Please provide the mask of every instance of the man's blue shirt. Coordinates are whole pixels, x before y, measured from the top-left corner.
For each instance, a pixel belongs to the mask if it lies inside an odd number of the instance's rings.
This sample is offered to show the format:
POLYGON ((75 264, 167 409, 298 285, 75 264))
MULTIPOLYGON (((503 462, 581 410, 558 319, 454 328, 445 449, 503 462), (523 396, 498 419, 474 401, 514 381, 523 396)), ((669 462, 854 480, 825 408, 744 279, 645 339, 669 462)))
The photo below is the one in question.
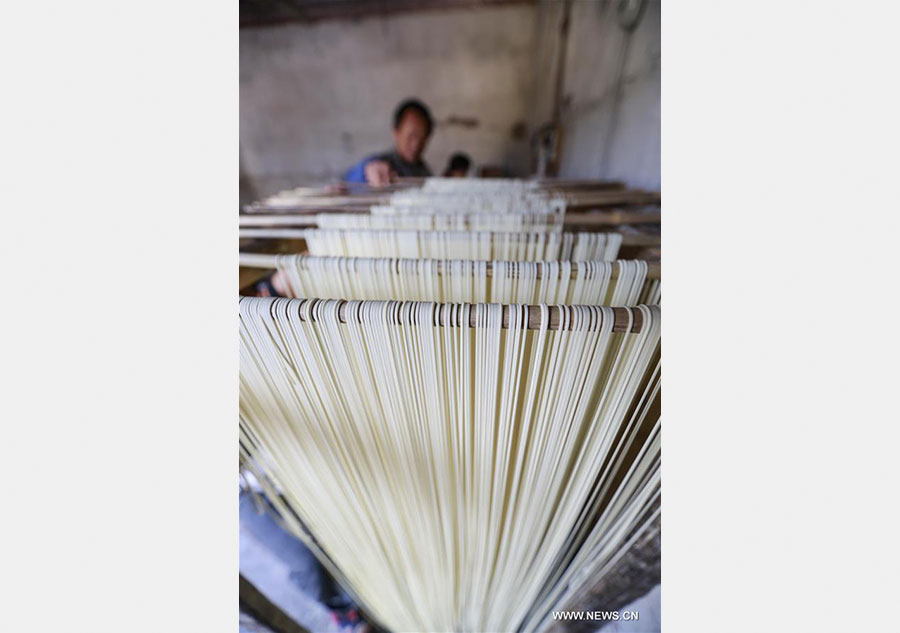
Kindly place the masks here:
POLYGON ((432 173, 426 164, 421 160, 417 163, 409 163, 400 158, 395 151, 391 151, 369 156, 356 164, 347 171, 344 176, 344 181, 352 183, 366 183, 365 168, 366 164, 374 160, 382 160, 388 162, 392 170, 400 177, 427 177, 432 175, 432 173))

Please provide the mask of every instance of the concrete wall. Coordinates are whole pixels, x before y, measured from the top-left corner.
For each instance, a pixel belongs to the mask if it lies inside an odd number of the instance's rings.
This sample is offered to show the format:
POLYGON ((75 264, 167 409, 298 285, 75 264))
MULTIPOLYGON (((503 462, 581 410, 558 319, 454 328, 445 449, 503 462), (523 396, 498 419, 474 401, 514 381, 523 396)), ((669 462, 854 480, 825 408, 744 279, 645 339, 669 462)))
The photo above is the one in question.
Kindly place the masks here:
POLYGON ((563 143, 559 171, 561 176, 576 178, 607 178, 625 180, 629 185, 653 189, 660 188, 660 0, 648 0, 635 30, 627 32, 617 23, 616 2, 611 0, 575 1, 572 6, 564 76, 562 119, 563 143))
POLYGON ((636 186, 659 187, 660 1, 650 1, 635 32, 627 35, 616 21, 616 3, 611 0, 574 0, 567 42, 559 33, 566 3, 544 0, 537 3, 408 13, 240 30, 240 131, 242 184, 260 196, 288 187, 336 179, 359 158, 391 147, 391 113, 398 100, 417 95, 431 106, 438 123, 424 158, 438 174, 452 152, 467 151, 478 164, 504 165, 514 176, 530 175, 533 161, 528 137, 553 116, 559 55, 565 55, 561 118, 564 132, 559 175, 564 177, 617 178, 636 186))
POLYGON ((338 176, 362 157, 391 147, 391 113, 398 102, 408 96, 418 96, 431 106, 438 123, 424 158, 435 173, 443 170, 451 153, 460 149, 469 153, 477 164, 500 164, 519 174, 528 172, 528 141, 513 133, 516 123, 525 124, 527 106, 532 93, 535 50, 536 14, 534 5, 518 4, 489 8, 443 10, 240 30, 240 138, 243 169, 260 195, 300 183, 327 181, 338 176))

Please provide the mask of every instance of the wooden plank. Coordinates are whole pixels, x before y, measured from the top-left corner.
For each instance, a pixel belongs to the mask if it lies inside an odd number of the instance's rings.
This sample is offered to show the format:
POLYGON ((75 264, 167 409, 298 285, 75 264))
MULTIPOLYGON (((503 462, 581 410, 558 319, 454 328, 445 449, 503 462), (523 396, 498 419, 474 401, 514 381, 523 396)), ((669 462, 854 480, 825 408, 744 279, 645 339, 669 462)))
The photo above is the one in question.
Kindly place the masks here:
MULTIPOLYGON (((267 239, 263 240, 242 240, 241 248, 264 254, 270 255, 282 253, 292 254, 297 252, 298 248, 296 240, 267 239)), ((270 270, 240 266, 239 269, 238 290, 241 292, 246 290, 270 274, 270 270)))
POLYGON ((240 608, 251 615, 260 622, 277 633, 311 633, 306 629, 289 616, 279 607, 271 601, 240 573, 239 578, 239 600, 240 608))
POLYGON ((593 211, 575 213, 567 212, 564 217, 564 226, 569 227, 591 227, 611 225, 640 224, 660 224, 662 214, 658 211, 617 210, 593 211))
MULTIPOLYGON (((627 188, 623 181, 609 180, 581 179, 544 178, 542 179, 529 179, 529 182, 535 183, 539 191, 566 190, 619 190, 627 188)), ((426 178, 404 178, 400 177, 394 186, 398 188, 419 188, 423 186, 426 178)))
POLYGON ((476 8, 518 4, 534 4, 536 0, 340 0, 296 0, 288 1, 256 0, 242 0, 240 3, 239 28, 257 28, 268 27, 296 22, 303 23, 310 23, 322 20, 357 20, 368 17, 381 17, 408 12, 455 10, 461 8, 476 8))
MULTIPOLYGON (((288 240, 305 240, 307 233, 307 229, 290 229, 248 228, 239 230, 239 237, 246 238, 288 240)), ((623 239, 622 246, 660 246, 660 236, 655 234, 635 233, 623 233, 623 239)))
POLYGON ((660 193, 656 192, 633 190, 623 190, 625 191, 591 192, 579 194, 568 194, 564 196, 567 210, 596 207, 631 205, 659 205, 661 201, 660 193))
POLYGON ((239 227, 288 226, 314 227, 318 226, 316 218, 316 214, 289 214, 288 213, 271 215, 272 214, 241 214, 239 217, 239 227))
POLYGON ((659 234, 645 233, 623 233, 622 247, 659 247, 661 244, 661 238, 659 234))
POLYGON ((589 180, 580 180, 550 178, 537 181, 539 188, 546 191, 601 190, 622 190, 626 189, 625 183, 621 181, 589 180))
MULTIPOLYGON (((661 220, 661 213, 657 211, 641 211, 616 209, 571 213, 565 213, 563 222, 565 226, 579 226, 590 227, 614 225, 646 223, 659 224, 661 220)), ((303 213, 299 214, 282 213, 280 214, 243 214, 239 216, 239 227, 271 227, 282 226, 305 227, 318 227, 316 214, 303 213)), ((359 215, 368 215, 367 212, 359 215)))

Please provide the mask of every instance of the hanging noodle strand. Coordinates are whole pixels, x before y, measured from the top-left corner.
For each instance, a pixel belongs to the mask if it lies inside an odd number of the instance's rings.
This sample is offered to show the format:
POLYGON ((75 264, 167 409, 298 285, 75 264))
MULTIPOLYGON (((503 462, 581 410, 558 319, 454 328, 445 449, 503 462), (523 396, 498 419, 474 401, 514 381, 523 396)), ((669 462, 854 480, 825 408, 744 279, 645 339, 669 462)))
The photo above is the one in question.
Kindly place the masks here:
POLYGON ((622 235, 617 233, 520 232, 468 231, 363 230, 353 229, 340 230, 310 229, 303 232, 311 255, 366 257, 539 261, 548 260, 596 260, 615 261, 622 242, 622 235))
POLYGON ((599 261, 555 261, 533 262, 377 258, 352 258, 321 256, 283 255, 277 257, 277 267, 287 280, 291 297, 306 298, 436 301, 440 302, 550 304, 629 306, 641 304, 657 304, 659 300, 659 281, 647 279, 647 262, 637 260, 599 261))
POLYGON ((305 541, 379 624, 393 631, 536 631, 547 625, 551 612, 608 571, 622 550, 654 520, 659 508, 659 307, 546 306, 245 298, 240 301, 240 418, 242 459, 261 479, 287 527, 305 541))

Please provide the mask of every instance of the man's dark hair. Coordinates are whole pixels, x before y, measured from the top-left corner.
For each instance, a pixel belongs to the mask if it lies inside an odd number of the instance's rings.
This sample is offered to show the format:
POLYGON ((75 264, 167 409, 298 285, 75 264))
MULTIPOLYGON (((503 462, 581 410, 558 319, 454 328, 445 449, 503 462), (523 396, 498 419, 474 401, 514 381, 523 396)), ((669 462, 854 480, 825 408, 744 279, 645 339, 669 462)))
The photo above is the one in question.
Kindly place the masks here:
POLYGON ((417 99, 412 98, 404 101, 398 105, 394 112, 394 130, 398 129, 405 114, 410 111, 415 112, 424 118, 426 125, 426 136, 430 136, 433 126, 433 120, 430 111, 424 103, 417 99))
POLYGON ((456 153, 451 156, 448 167, 448 171, 461 170, 467 172, 471 165, 471 161, 468 155, 464 153, 456 153))

